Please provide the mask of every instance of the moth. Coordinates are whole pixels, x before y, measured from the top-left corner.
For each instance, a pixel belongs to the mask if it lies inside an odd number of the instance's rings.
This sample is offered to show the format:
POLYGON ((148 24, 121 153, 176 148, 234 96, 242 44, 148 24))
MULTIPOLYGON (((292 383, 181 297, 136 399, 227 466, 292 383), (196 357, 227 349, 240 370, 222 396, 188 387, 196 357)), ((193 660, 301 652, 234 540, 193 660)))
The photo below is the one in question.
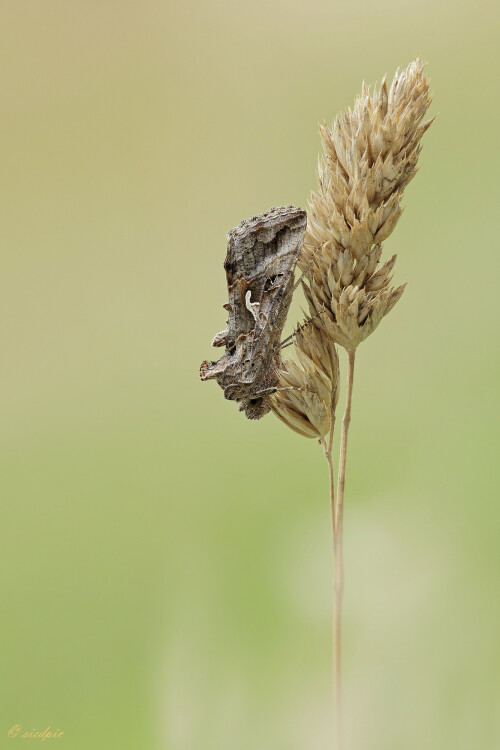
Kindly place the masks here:
POLYGON ((263 213, 243 221, 227 234, 227 253, 224 266, 226 272, 229 301, 222 306, 228 311, 227 327, 213 338, 212 345, 216 347, 225 346, 225 354, 216 362, 203 361, 200 370, 201 380, 215 379, 223 390, 225 398, 237 401, 248 419, 259 419, 271 409, 267 397, 277 391, 281 335, 290 305, 294 286, 294 272, 307 224, 307 212, 294 206, 274 207, 263 213))

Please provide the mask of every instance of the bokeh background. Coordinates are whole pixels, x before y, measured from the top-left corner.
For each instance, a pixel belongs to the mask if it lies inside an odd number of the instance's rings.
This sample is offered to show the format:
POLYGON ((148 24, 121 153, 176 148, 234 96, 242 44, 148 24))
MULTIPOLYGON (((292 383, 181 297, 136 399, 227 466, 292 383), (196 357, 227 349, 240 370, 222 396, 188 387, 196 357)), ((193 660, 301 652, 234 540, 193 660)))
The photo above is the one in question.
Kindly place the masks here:
MULTIPOLYGON (((290 432, 272 416, 251 424, 213 383, 198 380, 200 360, 214 356, 210 338, 223 327, 225 234, 242 219, 280 203, 305 206, 314 180, 319 141, 317 123, 350 105, 363 80, 374 83, 420 54, 427 60, 439 118, 425 137, 420 172, 406 191, 405 212, 384 253, 399 252, 395 282, 410 281, 403 299, 358 352, 348 470, 346 511, 345 689, 347 750, 497 750, 500 746, 500 510, 498 485, 498 352, 499 56, 500 9, 493 0, 390 0, 118 1, 3 1, 0 6, 0 185, 2 263, 0 276, 1 640, 0 748, 23 745, 8 729, 61 729, 64 737, 48 741, 68 750, 256 750, 323 750, 331 747, 331 548, 326 465, 318 445, 290 432)), ((297 299, 286 330, 301 315, 297 299)))

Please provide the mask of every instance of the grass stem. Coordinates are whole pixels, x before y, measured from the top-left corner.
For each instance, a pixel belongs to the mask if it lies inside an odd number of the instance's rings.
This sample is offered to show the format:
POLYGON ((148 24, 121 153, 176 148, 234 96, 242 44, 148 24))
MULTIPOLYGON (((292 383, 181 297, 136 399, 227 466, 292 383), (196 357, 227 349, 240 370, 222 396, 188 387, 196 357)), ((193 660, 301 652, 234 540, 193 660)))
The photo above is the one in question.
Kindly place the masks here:
MULTIPOLYGON (((334 618, 333 631, 334 653, 333 659, 334 681, 334 705, 335 727, 335 750, 343 750, 342 701, 342 613, 344 582, 343 538, 343 518, 347 449, 348 436, 351 414, 352 395, 355 359, 355 349, 347 349, 348 358, 346 404, 342 424, 337 493, 333 526, 334 534, 334 618)), ((333 481, 333 468, 330 472, 330 496, 334 496, 333 481)), ((330 442, 330 460, 331 458, 331 440, 330 442)))

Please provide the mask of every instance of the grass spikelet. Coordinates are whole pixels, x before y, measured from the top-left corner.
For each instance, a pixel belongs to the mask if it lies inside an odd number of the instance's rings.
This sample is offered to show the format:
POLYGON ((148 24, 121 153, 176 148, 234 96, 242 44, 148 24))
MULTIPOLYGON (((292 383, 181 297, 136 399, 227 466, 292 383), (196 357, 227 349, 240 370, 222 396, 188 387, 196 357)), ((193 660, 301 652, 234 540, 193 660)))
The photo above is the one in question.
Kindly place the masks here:
POLYGON ((279 375, 280 389, 270 398, 271 408, 278 417, 294 431, 306 437, 321 439, 333 429, 334 412, 338 397, 339 366, 336 348, 331 343, 320 328, 312 321, 299 329, 295 335, 295 351, 298 362, 288 359, 281 359, 279 375))
POLYGON ((418 157, 421 149, 420 139, 433 120, 422 121, 432 98, 422 61, 418 57, 402 72, 397 72, 390 87, 384 78, 379 89, 371 93, 365 84, 352 109, 348 110, 336 118, 331 128, 323 125, 320 129, 324 153, 318 169, 318 189, 310 198, 308 227, 299 261, 307 279, 304 289, 312 316, 326 308, 333 324, 331 331, 336 343, 348 349, 354 349, 375 330, 384 316, 392 309, 403 293, 405 286, 391 287, 392 275, 396 257, 381 265, 382 244, 393 231, 402 213, 401 202, 405 187, 416 174, 418 157))

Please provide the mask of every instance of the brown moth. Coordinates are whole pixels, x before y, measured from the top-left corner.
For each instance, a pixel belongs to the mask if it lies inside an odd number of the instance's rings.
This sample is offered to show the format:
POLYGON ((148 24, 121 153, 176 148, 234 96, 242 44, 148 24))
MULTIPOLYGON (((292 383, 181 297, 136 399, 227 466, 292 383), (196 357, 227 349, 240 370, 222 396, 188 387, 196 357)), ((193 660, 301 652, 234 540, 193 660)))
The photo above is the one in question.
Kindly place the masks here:
POLYGON ((226 346, 225 354, 216 362, 202 362, 200 376, 202 380, 216 379, 223 390, 226 398, 240 402, 240 409, 250 419, 259 419, 271 409, 266 398, 277 390, 281 335, 292 298, 294 283, 294 271, 306 228, 307 215, 304 210, 291 206, 274 208, 242 222, 228 233, 227 253, 224 265, 227 278, 229 302, 223 306, 228 312, 227 328, 213 337, 212 346, 226 346))

